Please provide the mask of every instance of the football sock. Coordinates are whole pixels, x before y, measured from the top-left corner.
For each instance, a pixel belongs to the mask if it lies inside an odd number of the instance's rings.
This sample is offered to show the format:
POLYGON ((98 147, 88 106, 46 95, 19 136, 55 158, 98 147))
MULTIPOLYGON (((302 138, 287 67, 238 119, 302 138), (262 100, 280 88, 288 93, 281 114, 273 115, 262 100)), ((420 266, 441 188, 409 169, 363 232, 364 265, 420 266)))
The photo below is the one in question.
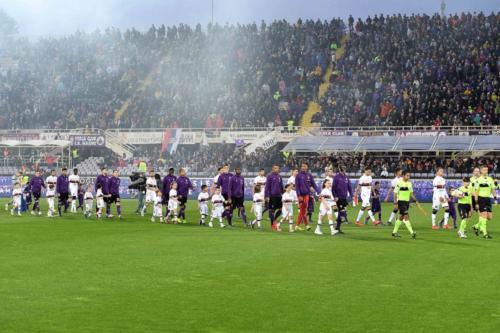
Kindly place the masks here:
POLYGON ((462 221, 461 221, 459 230, 460 232, 464 232, 466 228, 467 224, 467 219, 462 219, 462 221))
POLYGON ((388 222, 392 222, 395 218, 396 214, 393 212, 392 211, 388 220, 388 222))
POLYGON ((342 222, 342 216, 343 212, 339 212, 341 213, 337 216, 336 223, 337 221, 336 225, 336 229, 339 230, 340 230, 342 222))
POLYGON ((410 233, 411 234, 413 234, 413 231, 412 226, 409 220, 405 221, 404 222, 404 223, 406 227, 410 233))
POLYGON ((275 220, 277 220, 281 215, 281 209, 278 209, 276 212, 275 216, 275 220))
POLYGON ((398 219, 396 219, 395 225, 393 231, 393 233, 397 233, 402 222, 398 219))
POLYGON ((345 210, 341 212, 340 216, 343 217, 344 217, 345 222, 348 222, 347 211, 345 211, 345 210))
POLYGON ((480 217, 480 231, 484 234, 482 235, 486 235, 487 233, 487 219, 482 217, 480 217))
MULTIPOLYGON (((242 207, 240 211, 241 218, 243 219, 244 224, 247 224, 247 221, 246 212, 244 207, 242 207)), ((260 227, 260 220, 258 220, 259 225, 260 227)))
POLYGON ((444 225, 447 225, 448 223, 449 216, 449 212, 445 212, 444 215, 444 225))
POLYGON ((269 209, 269 218, 271 222, 271 226, 272 225, 275 219, 274 209, 269 209))

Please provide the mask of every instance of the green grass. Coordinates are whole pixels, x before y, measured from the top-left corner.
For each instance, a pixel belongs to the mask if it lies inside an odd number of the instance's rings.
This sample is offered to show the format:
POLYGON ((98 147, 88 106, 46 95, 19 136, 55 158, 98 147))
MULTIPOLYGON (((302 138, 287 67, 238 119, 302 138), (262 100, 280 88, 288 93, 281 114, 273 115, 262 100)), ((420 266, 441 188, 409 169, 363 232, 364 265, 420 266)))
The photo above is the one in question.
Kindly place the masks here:
MULTIPOLYGON (((351 224, 345 227, 345 235, 334 237, 327 235, 319 237, 308 231, 294 234, 269 232, 269 222, 265 221, 266 230, 262 232, 243 229, 238 219, 236 228, 210 229, 197 226, 198 214, 192 201, 187 215, 191 223, 186 225, 159 225, 134 215, 135 202, 125 201, 124 222, 84 220, 80 214, 52 219, 31 216, 13 217, 2 209, 0 213, 0 332, 272 332, 498 332, 500 328, 500 209, 495 207, 496 218, 489 225, 494 240, 477 239, 469 230, 469 240, 459 240, 454 231, 430 230, 430 217, 424 218, 412 207, 412 221, 419 238, 413 242, 403 226, 401 240, 392 239, 390 227, 355 227, 351 224)), ((384 206, 384 221, 390 212, 389 206, 384 206)), ((357 209, 349 208, 351 222, 357 209)))

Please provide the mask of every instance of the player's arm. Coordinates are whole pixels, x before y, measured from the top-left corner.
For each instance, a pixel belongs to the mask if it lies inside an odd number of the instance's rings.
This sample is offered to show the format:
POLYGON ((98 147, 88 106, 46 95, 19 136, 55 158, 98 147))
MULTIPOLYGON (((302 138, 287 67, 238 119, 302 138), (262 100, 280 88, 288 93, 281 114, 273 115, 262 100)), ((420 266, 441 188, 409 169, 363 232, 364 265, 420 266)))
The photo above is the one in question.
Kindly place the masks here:
POLYGON ((413 190, 410 194, 411 198, 412 198, 416 205, 420 207, 421 206, 419 202, 414 194, 413 190))
POLYGON ((476 185, 477 186, 473 189, 473 193, 475 201, 475 206, 477 207, 473 207, 478 210, 479 209, 478 198, 478 186, 476 185))
POLYGON ((264 189, 265 197, 265 202, 268 202, 269 200, 270 184, 270 177, 266 177, 266 184, 264 189))
POLYGON ((359 181, 354 192, 353 199, 353 205, 356 206, 358 202, 358 196, 360 192, 361 188, 361 187, 359 183, 359 181))
POLYGON ((217 185, 217 182, 212 182, 210 189, 210 196, 212 196, 214 192, 217 185))
POLYGON ((347 180, 348 192, 351 197, 355 196, 353 195, 352 186, 349 178, 347 178, 347 180))
POLYGON ((384 202, 388 202, 388 200, 390 196, 391 193, 394 192, 394 187, 391 186, 388 190, 384 200, 384 202))
POLYGON ((311 177, 311 181, 310 192, 312 192, 316 194, 320 193, 321 191, 320 192, 315 182, 314 177, 311 177))
POLYGON ((357 198, 360 192, 361 187, 358 181, 358 185, 357 183, 354 193, 353 198, 355 197, 357 198))
POLYGON ((229 181, 228 197, 227 201, 230 205, 232 201, 231 196, 232 198, 232 176, 229 181))
POLYGON ((331 189, 333 197, 333 200, 336 201, 337 201, 337 195, 335 187, 335 178, 336 177, 332 178, 332 185, 331 189))
POLYGON ((498 189, 500 189, 500 185, 498 181, 496 179, 492 179, 492 183, 493 183, 492 185, 493 193, 495 197, 496 199, 497 197, 498 189))

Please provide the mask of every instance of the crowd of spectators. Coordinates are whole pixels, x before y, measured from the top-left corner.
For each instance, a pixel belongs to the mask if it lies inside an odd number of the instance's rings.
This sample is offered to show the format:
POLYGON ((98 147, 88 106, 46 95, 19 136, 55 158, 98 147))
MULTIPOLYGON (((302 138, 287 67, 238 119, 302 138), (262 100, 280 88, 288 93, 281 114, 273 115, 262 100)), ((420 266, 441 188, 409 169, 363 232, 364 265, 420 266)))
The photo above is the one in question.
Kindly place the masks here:
POLYGON ((123 32, 115 29, 91 33, 79 32, 69 36, 57 38, 44 38, 34 42, 20 38, 1 42, 2 57, 11 59, 14 65, 0 69, 0 120, 0 128, 71 128, 88 126, 101 128, 126 127, 197 127, 264 126, 285 124, 291 119, 297 124, 306 107, 306 103, 315 95, 328 63, 330 43, 339 41, 344 30, 344 22, 334 19, 328 22, 307 20, 290 23, 283 20, 267 23, 243 25, 209 25, 204 31, 199 24, 194 28, 187 25, 153 27, 143 34, 134 29, 123 32))
POLYGON ((269 24, 226 25, 190 26, 152 27, 147 31, 109 29, 90 33, 78 32, 68 36, 44 38, 34 41, 19 37, 2 39, 0 47, 0 128, 71 128, 88 126, 101 128, 158 127, 246 127, 286 125, 290 120, 298 124, 310 101, 317 99, 319 85, 330 61, 334 64, 330 87, 320 102, 322 110, 313 120, 325 126, 388 125, 496 125, 500 123, 499 42, 500 13, 463 13, 443 18, 438 15, 382 15, 355 20, 350 18, 346 26, 340 18, 329 21, 298 20, 295 24, 280 19, 269 24), (344 50, 344 56, 339 59, 332 58, 344 34, 349 34, 344 50))
POLYGON ((300 168, 301 161, 307 161, 310 165, 311 170, 321 172, 330 169, 337 170, 339 166, 344 166, 347 172, 354 173, 361 173, 366 167, 370 167, 375 176, 380 177, 387 177, 395 171, 398 167, 416 174, 433 175, 438 167, 444 167, 446 174, 462 173, 466 174, 471 172, 474 166, 487 165, 492 173, 500 173, 500 158, 493 156, 476 158, 468 157, 458 157, 452 154, 440 157, 422 154, 412 153, 401 156, 394 156, 371 154, 353 156, 334 154, 329 154, 314 156, 291 156, 283 161, 288 168, 300 168))
POLYGON ((500 13, 482 14, 463 13, 444 18, 438 15, 397 15, 369 17, 365 20, 350 21, 351 33, 345 48, 345 56, 335 62, 329 90, 321 101, 322 112, 313 119, 325 126, 387 125, 402 126, 427 125, 442 126, 465 125, 500 125, 499 77, 500 25, 500 13))
POLYGON ((0 81, 0 128, 18 129, 23 128, 48 128, 53 129, 94 127, 103 128, 114 127, 114 114, 131 93, 136 90, 141 79, 145 77, 161 54, 161 44, 151 43, 149 34, 142 34, 135 30, 130 30, 123 34, 117 29, 109 29, 104 32, 97 32, 89 34, 78 32, 69 36, 58 38, 44 38, 35 42, 22 38, 2 39, 1 51, 2 59, 12 59, 8 68, 1 68, 0 81))
POLYGON ((118 166, 122 167, 128 165, 137 166, 140 161, 145 161, 149 168, 156 169, 163 167, 185 168, 190 171, 199 172, 205 172, 209 174, 216 173, 217 169, 224 163, 227 163, 233 167, 240 166, 245 171, 257 172, 260 167, 270 168, 273 163, 283 163, 283 159, 278 145, 266 151, 259 149, 255 152, 247 155, 242 148, 238 148, 235 144, 220 144, 207 146, 200 145, 186 146, 179 146, 177 151, 171 154, 167 152, 161 152, 161 147, 152 145, 148 146, 143 146, 134 152, 134 157, 127 159, 116 158, 106 161, 107 165, 118 166))

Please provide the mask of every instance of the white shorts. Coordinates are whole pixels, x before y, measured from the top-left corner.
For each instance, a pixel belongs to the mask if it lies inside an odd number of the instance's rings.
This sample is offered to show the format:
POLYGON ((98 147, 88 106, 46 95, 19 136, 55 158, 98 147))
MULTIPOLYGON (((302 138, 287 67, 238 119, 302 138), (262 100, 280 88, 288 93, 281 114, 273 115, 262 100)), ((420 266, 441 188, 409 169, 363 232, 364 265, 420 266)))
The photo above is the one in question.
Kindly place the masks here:
POLYGON ((147 190, 146 192, 146 196, 145 200, 147 204, 148 203, 153 202, 156 198, 156 192, 152 190, 147 190))
POLYGON ((256 204, 254 207, 254 213, 257 220, 262 220, 263 211, 263 207, 262 204, 256 204))
POLYGON ((450 205, 448 205, 447 197, 448 196, 444 197, 443 202, 441 202, 440 197, 435 195, 434 197, 433 195, 433 200, 432 209, 435 210, 439 210, 440 208, 441 207, 446 208, 450 205))
POLYGON ((48 206, 50 211, 54 211, 54 197, 52 196, 48 196, 50 197, 47 197, 48 206))
POLYGON ((284 204, 282 208, 282 213, 283 219, 293 219, 293 205, 291 204, 284 204))
POLYGON ((199 209, 200 215, 203 215, 208 216, 208 205, 204 204, 200 205, 199 209))
POLYGON ((16 196, 18 197, 13 198, 13 203, 16 207, 20 207, 21 205, 21 196, 16 196))
POLYGON ((320 205, 320 211, 319 213, 321 216, 332 215, 332 206, 329 205, 325 207, 325 206, 322 202, 320 205))
POLYGON ((85 206, 86 204, 86 209, 87 211, 91 211, 93 207, 93 200, 86 200, 85 206))
POLYGON ((78 186, 74 187, 73 188, 70 184, 70 196, 73 197, 77 197, 78 195, 78 186))
POLYGON ((218 207, 212 210, 212 217, 215 218, 222 218, 222 215, 224 211, 224 207, 218 207))
POLYGON ((162 217, 163 212, 162 211, 162 205, 160 204, 158 204, 154 206, 153 212, 153 216, 156 217, 162 217))
POLYGON ((168 210, 171 211, 176 211, 178 207, 178 203, 176 201, 170 200, 168 202, 168 210))
POLYGON ((102 197, 96 199, 96 204, 98 209, 103 208, 105 208, 104 198, 102 197))
POLYGON ((361 207, 366 207, 371 206, 370 199, 370 194, 361 194, 360 199, 361 197, 361 207))

